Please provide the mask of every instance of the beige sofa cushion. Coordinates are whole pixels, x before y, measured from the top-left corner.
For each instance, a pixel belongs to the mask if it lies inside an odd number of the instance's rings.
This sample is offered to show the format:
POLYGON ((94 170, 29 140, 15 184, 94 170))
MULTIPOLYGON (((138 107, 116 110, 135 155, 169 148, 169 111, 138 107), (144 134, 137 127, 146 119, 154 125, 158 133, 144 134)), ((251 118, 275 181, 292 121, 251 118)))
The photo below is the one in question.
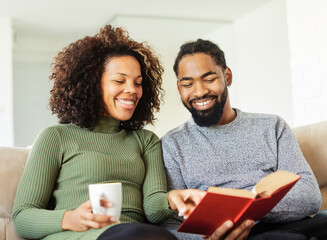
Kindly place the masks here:
POLYGON ((327 209, 327 121, 300 127, 293 129, 302 152, 312 169, 316 177, 320 187, 323 200, 321 210, 327 209))
POLYGON ((17 235, 15 232, 14 227, 13 221, 11 219, 7 218, 0 218, 0 239, 3 240, 21 240, 17 235))
POLYGON ((13 223, 11 219, 14 200, 17 187, 19 181, 24 169, 27 157, 29 150, 25 148, 12 148, 0 147, 0 153, 1 151, 0 160, 0 181, 1 185, 0 192, 0 239, 19 239, 16 235, 14 229, 13 223))

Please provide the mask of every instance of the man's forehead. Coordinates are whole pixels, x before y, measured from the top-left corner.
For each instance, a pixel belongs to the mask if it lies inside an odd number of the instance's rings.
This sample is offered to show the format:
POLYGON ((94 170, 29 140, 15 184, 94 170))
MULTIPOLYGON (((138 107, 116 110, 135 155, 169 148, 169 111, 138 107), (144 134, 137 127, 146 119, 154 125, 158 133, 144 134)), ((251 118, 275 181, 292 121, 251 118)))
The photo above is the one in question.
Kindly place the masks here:
POLYGON ((178 79, 179 81, 192 80, 199 78, 199 79, 203 79, 209 76, 209 77, 213 75, 218 75, 218 73, 217 72, 209 71, 207 72, 206 72, 201 75, 197 76, 193 75, 187 76, 182 76, 178 79))
POLYGON ((200 77, 204 75, 209 73, 212 74, 217 74, 222 71, 221 67, 215 63, 215 61, 209 55, 202 53, 199 53, 191 55, 186 55, 186 56, 182 58, 178 66, 178 78, 180 79, 184 77, 200 77))

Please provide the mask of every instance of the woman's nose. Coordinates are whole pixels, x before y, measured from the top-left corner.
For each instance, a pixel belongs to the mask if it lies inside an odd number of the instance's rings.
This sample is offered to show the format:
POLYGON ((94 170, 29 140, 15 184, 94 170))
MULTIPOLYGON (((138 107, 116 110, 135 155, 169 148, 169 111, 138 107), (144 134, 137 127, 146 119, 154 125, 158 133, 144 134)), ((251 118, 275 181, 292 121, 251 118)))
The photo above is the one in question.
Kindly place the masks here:
POLYGON ((129 83, 127 82, 125 86, 125 87, 124 91, 130 93, 136 93, 136 87, 134 83, 129 83))

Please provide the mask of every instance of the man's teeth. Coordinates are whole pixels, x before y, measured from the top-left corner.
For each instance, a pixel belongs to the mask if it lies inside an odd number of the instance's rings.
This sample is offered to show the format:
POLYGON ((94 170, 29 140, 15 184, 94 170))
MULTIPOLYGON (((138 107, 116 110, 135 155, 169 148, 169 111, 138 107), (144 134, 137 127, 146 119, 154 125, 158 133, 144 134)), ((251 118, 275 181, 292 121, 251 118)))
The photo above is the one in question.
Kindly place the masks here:
POLYGON ((194 103, 200 106, 203 106, 209 104, 211 101, 211 99, 203 102, 196 102, 194 103))
POLYGON ((118 99, 118 101, 124 104, 131 105, 135 104, 134 103, 134 101, 130 101, 126 100, 118 99))

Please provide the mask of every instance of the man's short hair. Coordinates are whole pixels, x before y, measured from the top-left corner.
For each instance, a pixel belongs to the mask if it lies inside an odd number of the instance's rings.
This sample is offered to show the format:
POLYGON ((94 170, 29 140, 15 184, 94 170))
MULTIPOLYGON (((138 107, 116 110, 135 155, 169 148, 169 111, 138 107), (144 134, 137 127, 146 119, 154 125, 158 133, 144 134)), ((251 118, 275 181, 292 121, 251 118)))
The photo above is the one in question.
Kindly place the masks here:
POLYGON ((219 66, 224 70, 227 68, 224 53, 216 44, 208 40, 197 39, 199 40, 191 42, 190 42, 183 44, 180 48, 180 50, 175 60, 175 62, 173 68, 176 75, 177 77, 178 73, 178 67, 179 63, 184 56, 187 55, 191 55, 197 53, 202 53, 207 54, 212 57, 212 58, 218 66, 219 66))

